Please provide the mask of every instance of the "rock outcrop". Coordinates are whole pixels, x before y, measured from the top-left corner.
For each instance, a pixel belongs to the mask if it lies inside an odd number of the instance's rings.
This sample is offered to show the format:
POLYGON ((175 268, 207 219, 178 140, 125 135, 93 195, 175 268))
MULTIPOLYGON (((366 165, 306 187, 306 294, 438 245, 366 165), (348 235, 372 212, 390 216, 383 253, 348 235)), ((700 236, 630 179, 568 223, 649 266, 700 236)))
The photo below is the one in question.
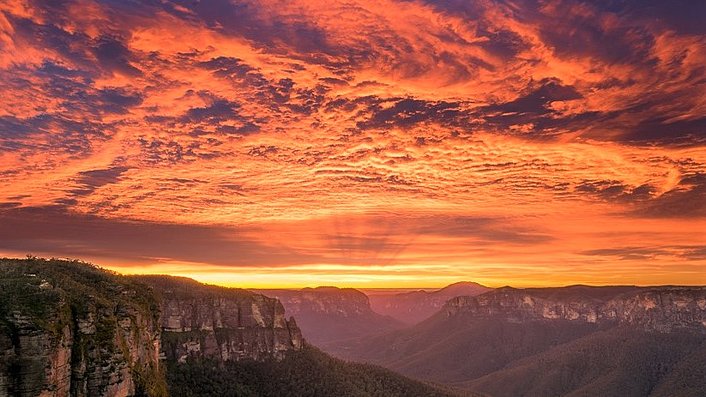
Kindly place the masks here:
POLYGON ((443 310, 447 317, 461 314, 482 317, 501 317, 513 322, 521 322, 529 320, 554 320, 558 319, 591 323, 611 323, 640 326, 648 330, 663 332, 687 328, 706 332, 706 287, 660 287, 648 288, 626 287, 597 287, 576 286, 560 289, 518 289, 506 287, 474 297, 463 296, 454 298, 448 301, 443 310))
POLYGON ((164 360, 184 361, 190 357, 213 359, 219 361, 247 359, 261 360, 270 358, 282 359, 287 351, 301 349, 303 344, 301 332, 293 319, 285 320, 283 304, 274 299, 242 290, 207 286, 192 280, 166 276, 138 277, 121 276, 82 262, 38 259, 18 260, 0 259, 0 396, 111 396, 167 396, 167 389, 160 363, 164 360))
POLYGON ((255 292, 278 299, 285 307, 289 315, 297 315, 301 313, 318 313, 342 317, 354 317, 363 314, 368 314, 371 310, 370 304, 367 296, 363 293, 355 289, 349 288, 325 287, 318 287, 314 288, 304 288, 300 290, 271 289, 267 290, 252 290, 255 292))
POLYGON ((399 328, 403 325, 393 318, 375 313, 371 308, 368 298, 364 293, 352 288, 318 287, 298 290, 275 289, 269 290, 251 290, 281 301, 288 315, 295 316, 307 341, 330 353, 336 353, 331 344, 336 341, 348 339, 376 333, 380 333, 399 328))
POLYGON ((225 361, 229 360, 274 358, 280 360, 287 351, 300 350, 303 344, 302 335, 293 318, 286 320, 284 307, 278 300, 244 290, 204 285, 190 279, 165 276, 139 276, 139 280, 151 286, 160 300, 163 350, 166 359, 182 362, 190 357, 209 358, 225 361))
POLYGON ((557 288, 526 289, 500 288, 475 297, 458 297, 450 300, 442 310, 427 320, 409 328, 351 342, 347 359, 376 363, 408 376, 499 397, 510 396, 706 396, 706 383, 701 368, 706 368, 706 329, 703 325, 706 306, 706 287, 597 287, 574 286, 557 288))
POLYGON ((85 264, 62 261, 3 261, 0 265, 1 276, 0 319, 0 396, 130 396, 138 394, 166 395, 166 386, 157 371, 160 345, 160 329, 154 300, 142 290, 143 286, 127 282, 120 277, 85 264))

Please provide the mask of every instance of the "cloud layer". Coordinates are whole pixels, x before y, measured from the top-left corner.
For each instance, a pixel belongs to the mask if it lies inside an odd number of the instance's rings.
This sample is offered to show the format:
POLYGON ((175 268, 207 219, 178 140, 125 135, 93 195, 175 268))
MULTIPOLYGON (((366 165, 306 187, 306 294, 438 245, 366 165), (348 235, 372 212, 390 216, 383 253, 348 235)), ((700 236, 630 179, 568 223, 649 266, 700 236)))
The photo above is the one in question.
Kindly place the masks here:
POLYGON ((693 2, 540 0, 426 1, 243 1, 239 0, 126 2, 75 0, 56 2, 13 0, 0 4, 0 228, 1 250, 8 254, 34 253, 94 258, 119 269, 137 271, 136 265, 205 277, 222 283, 239 276, 248 283, 346 283, 350 285, 429 285, 470 278, 497 284, 588 283, 704 283, 706 234, 706 59, 706 7, 693 2))

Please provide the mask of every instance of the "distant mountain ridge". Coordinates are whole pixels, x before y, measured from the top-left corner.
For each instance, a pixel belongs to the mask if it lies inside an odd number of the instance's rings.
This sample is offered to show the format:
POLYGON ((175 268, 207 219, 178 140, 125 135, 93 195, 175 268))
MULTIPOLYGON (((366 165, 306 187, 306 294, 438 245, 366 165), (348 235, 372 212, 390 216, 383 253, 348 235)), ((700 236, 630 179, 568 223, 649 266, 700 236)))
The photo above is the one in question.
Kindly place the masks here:
MULTIPOLYGON (((420 381, 415 381, 372 365, 348 363, 334 358, 307 344, 295 318, 285 316, 285 305, 276 298, 245 290, 205 285, 186 278, 166 276, 124 276, 78 261, 32 259, 22 260, 0 259, 0 396, 213 396, 220 395, 257 396, 483 396, 490 397, 545 396, 696 397, 706 396, 706 287, 573 286, 557 288, 497 288, 475 296, 454 296, 431 317, 411 327, 382 331, 390 318, 373 312, 366 296, 358 290, 329 287, 268 291, 283 297, 292 313, 311 319, 311 328, 324 327, 331 336, 358 335, 321 344, 339 356, 384 366, 420 381)), ((474 286, 461 284, 442 289, 453 295, 474 286)))
POLYGON ((339 346, 338 355, 351 359, 377 363, 412 377, 457 386, 496 397, 565 395, 646 396, 706 396, 706 377, 693 376, 706 373, 706 287, 602 287, 570 286, 572 287, 519 289, 504 287, 473 297, 462 296, 451 299, 437 314, 415 326, 381 335, 351 341, 339 346))
POLYGON ((422 290, 391 294, 373 294, 369 295, 371 308, 378 313, 392 317, 409 325, 415 324, 428 318, 440 310, 449 299, 459 296, 475 296, 490 291, 490 288, 474 282, 462 281, 447 286, 435 291, 430 291, 422 290))
POLYGON ((649 330, 668 332, 676 328, 689 328, 706 334, 706 287, 592 287, 580 285, 554 289, 544 288, 518 289, 510 287, 504 287, 488 293, 473 297, 465 296, 456 297, 448 301, 443 311, 448 316, 463 314, 481 317, 495 317, 502 316, 511 321, 523 321, 535 319, 559 319, 591 323, 610 322, 633 325, 639 325, 649 330))
POLYGON ((306 340, 311 343, 325 350, 328 343, 339 340, 380 333, 400 328, 404 325, 393 318, 376 313, 371 308, 368 296, 357 289, 323 286, 314 288, 306 288, 299 290, 273 289, 251 289, 255 292, 278 299, 283 305, 287 314, 295 316, 306 340))

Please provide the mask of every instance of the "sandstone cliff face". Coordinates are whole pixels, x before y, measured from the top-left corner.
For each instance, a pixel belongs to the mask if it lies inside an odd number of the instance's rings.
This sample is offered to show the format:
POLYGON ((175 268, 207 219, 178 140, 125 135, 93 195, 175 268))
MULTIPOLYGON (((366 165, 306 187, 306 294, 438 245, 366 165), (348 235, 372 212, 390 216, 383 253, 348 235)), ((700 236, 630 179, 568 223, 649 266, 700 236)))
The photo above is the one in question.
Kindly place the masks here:
POLYGON ((402 324, 392 318, 375 313, 370 306, 368 298, 365 294, 355 289, 330 287, 317 287, 298 290, 252 290, 281 301, 288 315, 294 315, 307 341, 330 353, 334 353, 336 349, 330 344, 336 341, 358 337, 374 333, 379 333, 399 328, 402 324))
POLYGON ((77 325, 73 334, 72 357, 71 366, 73 395, 95 396, 99 395, 112 396, 131 396, 150 387, 146 384, 138 385, 138 383, 157 382, 157 379, 137 379, 141 377, 158 377, 157 372, 160 348, 160 327, 154 312, 147 312, 140 308, 121 304, 104 306, 88 300, 88 310, 80 317, 76 317, 77 325))
POLYGON ((253 290, 256 292, 277 299, 281 301, 289 315, 297 315, 301 313, 316 313, 336 316, 339 317, 352 317, 369 313, 371 309, 368 297, 363 293, 355 289, 347 288, 325 287, 318 287, 316 288, 306 288, 299 290, 253 290))
MULTIPOLYGON (((634 325, 650 330, 665 332, 686 328, 706 333, 706 287, 679 287, 633 288, 626 292, 621 290, 614 294, 594 294, 599 290, 588 287, 577 286, 568 288, 565 296, 547 296, 543 290, 504 288, 475 297, 462 296, 451 299, 442 310, 447 317, 461 314, 482 317, 503 317, 509 321, 518 322, 535 319, 550 320, 559 319, 592 323, 612 322, 617 324, 634 325)), ((608 286, 602 292, 610 292, 608 286)))
POLYGON ((200 358, 208 358, 225 361, 229 360, 252 359, 258 360, 269 358, 281 359, 287 351, 302 349, 303 342, 301 333, 293 318, 286 320, 284 307, 278 300, 242 290, 232 289, 201 285, 192 280, 170 277, 140 277, 140 279, 152 286, 160 299, 163 351, 165 359, 183 362, 189 357, 200 358))
POLYGON ((71 349, 73 342, 70 325, 62 326, 58 334, 44 330, 33 321, 32 317, 14 311, 6 320, 5 326, 0 335, 0 396, 16 395, 21 396, 31 396, 40 395, 47 396, 58 395, 68 395, 71 383, 71 349))
POLYGON ((167 388, 159 363, 165 359, 183 361, 190 357, 224 360, 282 358, 287 351, 302 349, 302 336, 294 320, 285 320, 283 306, 277 300, 240 290, 206 286, 192 280, 169 277, 129 277, 117 275, 84 263, 53 260, 32 259, 28 260, 0 260, 0 396, 70 396, 75 397, 92 396, 126 397, 131 396, 167 396, 167 388))
POLYGON ((47 263, 2 263, 2 303, 0 325, 0 396, 131 396, 144 391, 149 387, 159 387, 159 381, 152 381, 153 386, 146 385, 146 378, 156 375, 160 348, 157 316, 152 313, 149 301, 133 285, 116 282, 115 276, 85 265, 76 264, 78 272, 68 276, 61 267, 66 262, 47 263))

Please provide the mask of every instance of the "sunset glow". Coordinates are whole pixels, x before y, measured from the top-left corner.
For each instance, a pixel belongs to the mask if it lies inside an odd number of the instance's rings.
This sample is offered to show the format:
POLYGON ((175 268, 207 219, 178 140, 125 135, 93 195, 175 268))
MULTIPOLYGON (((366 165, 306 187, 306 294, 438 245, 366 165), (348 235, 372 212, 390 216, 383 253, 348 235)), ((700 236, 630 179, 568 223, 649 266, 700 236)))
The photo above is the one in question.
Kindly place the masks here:
POLYGON ((706 284, 706 94, 706 6, 676 7, 672 1, 616 2, 609 7, 575 0, 392 1, 238 0, 124 2, 79 0, 56 2, 13 0, 0 2, 0 257, 33 255, 80 258, 123 273, 164 273, 188 276, 204 282, 241 287, 296 287, 326 285, 358 287, 439 287, 464 279, 492 286, 550 286, 576 284, 706 284))

